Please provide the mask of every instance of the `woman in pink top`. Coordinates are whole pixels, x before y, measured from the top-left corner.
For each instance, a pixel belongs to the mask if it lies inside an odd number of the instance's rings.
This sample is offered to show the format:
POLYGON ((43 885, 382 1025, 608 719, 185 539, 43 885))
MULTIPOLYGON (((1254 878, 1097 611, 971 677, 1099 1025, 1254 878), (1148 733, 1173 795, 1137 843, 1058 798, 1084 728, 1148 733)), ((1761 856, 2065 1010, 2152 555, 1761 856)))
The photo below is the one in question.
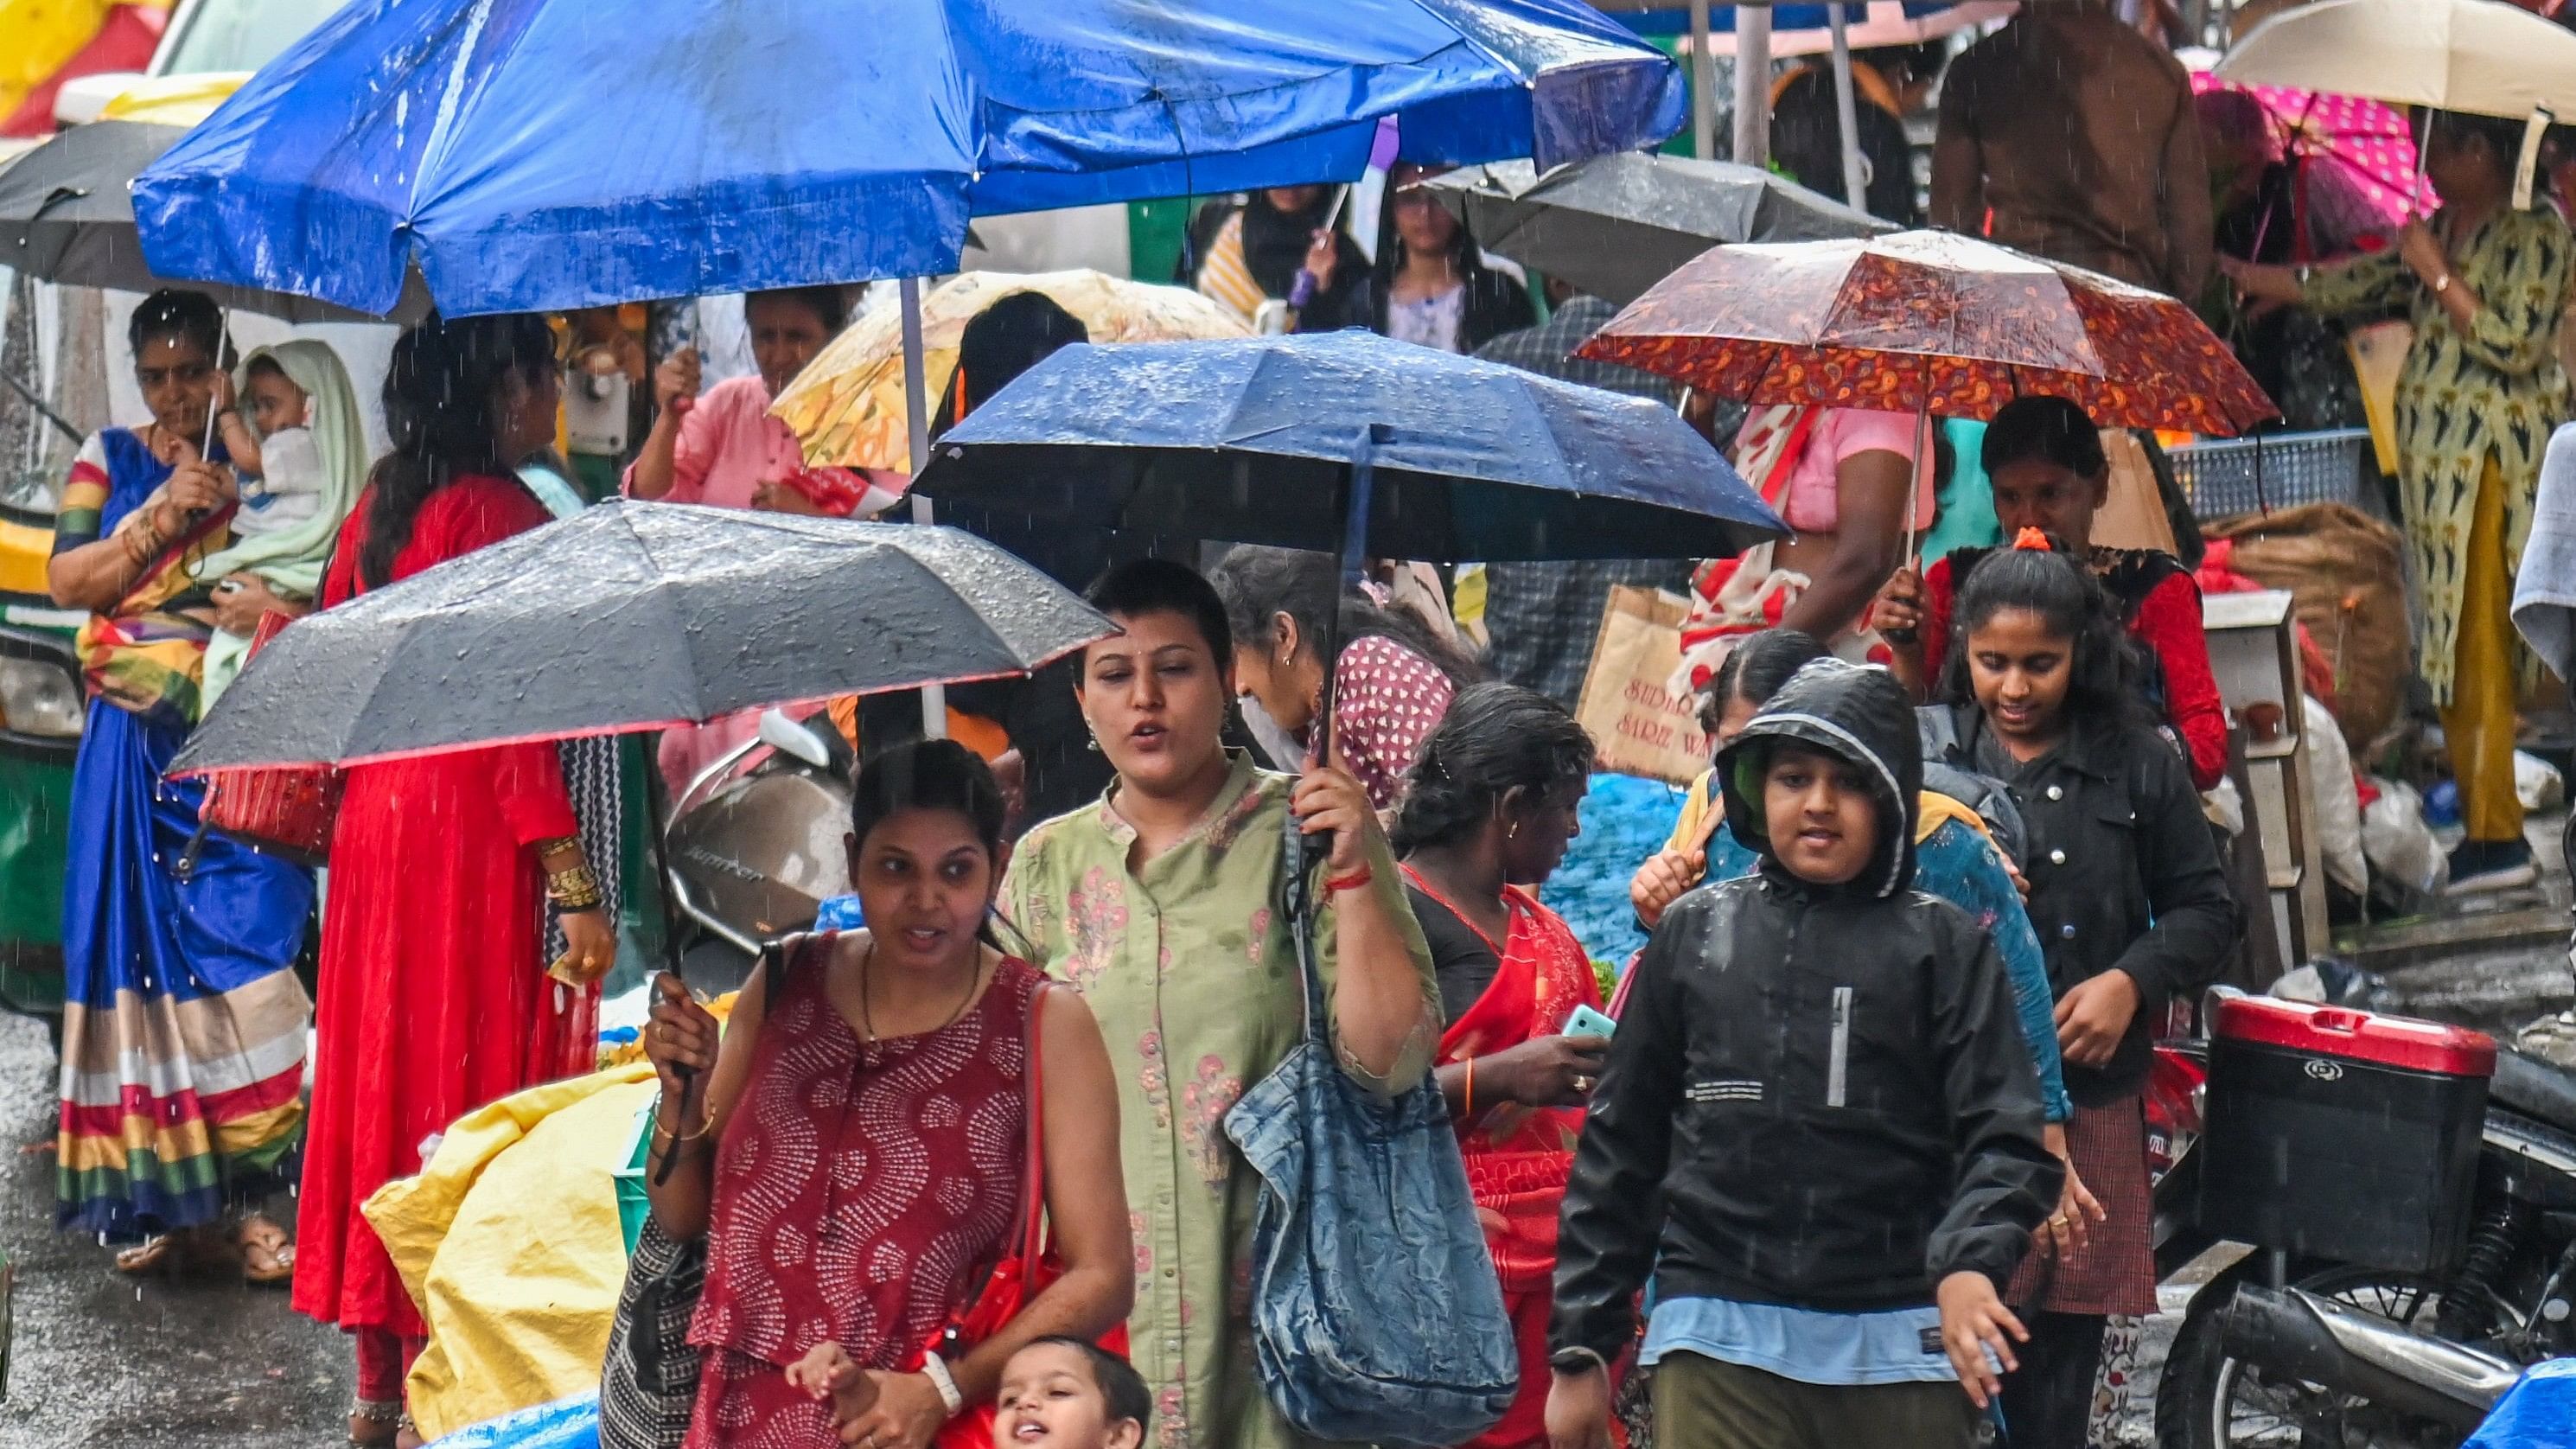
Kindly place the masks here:
MULTIPOLYGON (((816 286, 752 293, 744 305, 759 375, 726 380, 700 393, 700 360, 694 347, 681 349, 663 362, 655 374, 656 419, 623 483, 627 497, 814 515, 841 515, 892 500, 881 488, 873 501, 868 478, 841 468, 808 469, 792 429, 768 412, 773 399, 845 324, 847 308, 838 287, 816 286)), ((659 750, 660 766, 675 795, 698 773, 756 734, 757 712, 742 712, 699 727, 665 731, 659 750)))
POLYGON ((1788 470, 1785 487, 1772 496, 1794 535, 1775 547, 1774 567, 1807 575, 1811 585, 1788 605, 1778 624, 1828 640, 1847 633, 1865 616, 1879 589, 1904 560, 1909 531, 1919 532, 1931 523, 1933 492, 1915 415, 1854 409, 1818 409, 1801 439, 1794 432, 1780 464, 1788 470))
POLYGON ((844 326, 848 312, 838 287, 817 286, 753 293, 744 302, 759 376, 730 379, 700 393, 700 360, 695 347, 681 349, 663 362, 655 375, 656 419, 624 481, 627 497, 810 514, 847 514, 866 484, 840 469, 813 470, 821 479, 809 479, 798 440, 786 424, 768 413, 772 400, 844 326), (846 504, 831 496, 846 489, 852 495, 846 504))

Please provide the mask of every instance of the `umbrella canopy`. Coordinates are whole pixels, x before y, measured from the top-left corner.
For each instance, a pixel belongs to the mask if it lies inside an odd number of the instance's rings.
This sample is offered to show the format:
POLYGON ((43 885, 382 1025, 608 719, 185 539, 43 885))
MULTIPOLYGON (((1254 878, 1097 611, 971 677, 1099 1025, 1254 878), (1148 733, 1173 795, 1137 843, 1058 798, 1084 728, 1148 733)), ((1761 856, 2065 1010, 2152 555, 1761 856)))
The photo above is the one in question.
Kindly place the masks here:
POLYGON ((296 623, 253 658, 173 763, 181 774, 242 765, 381 760, 500 742, 643 730, 708 719, 728 711, 947 681, 1024 674, 1115 629, 1051 579, 992 545, 955 530, 630 501, 603 505, 465 555, 296 623))
POLYGON ((449 316, 954 271, 969 216, 1359 176, 1381 117, 1400 116, 1406 157, 1447 163, 1534 154, 1549 162, 1654 143, 1683 123, 1685 88, 1665 56, 1578 0, 1347 0, 1329 7, 1282 6, 1271 0, 886 1, 834 9, 689 0, 604 10, 575 0, 356 0, 291 48, 139 181, 135 198, 147 252, 161 271, 292 290, 372 313, 392 307, 413 258, 449 316), (608 105, 574 79, 608 74, 650 78, 608 105))
POLYGON ((2366 202, 2380 220, 2393 229, 2415 211, 2420 187, 2417 147, 2405 116, 2384 102, 2356 96, 2330 94, 2281 86, 2233 84, 2205 71, 2190 76, 2195 95, 2221 90, 2243 91, 2259 104, 2287 154, 2307 157, 2333 170, 2336 190, 2366 202))
POLYGON ((2576 34, 2500 0, 2322 0, 2277 14, 2239 40, 2213 72, 2226 81, 2300 88, 2518 120, 2543 107, 2562 117, 2576 117, 2576 34))
POLYGON ((1679 270, 1610 321, 1576 355, 1668 376, 1717 395, 1763 404, 1811 404, 1985 419, 2019 395, 2053 393, 2083 406, 2098 425, 2234 435, 2278 414, 2226 345, 2188 308, 2168 297, 2103 276, 1951 233, 1911 231, 1869 240, 1718 247, 1679 270))
MULTIPOLYGON (((363 314, 301 296, 251 287, 164 281, 145 261, 128 192, 134 177, 187 133, 186 125, 104 118, 69 129, 0 168, 0 265, 57 284, 147 292, 166 284, 205 291, 221 305, 300 322, 370 320, 363 314)), ((426 312, 426 298, 416 290, 405 300, 413 312, 426 312)))
POLYGON ((1502 162, 1445 173, 1422 183, 1463 220, 1482 246, 1611 302, 1623 305, 1714 244, 1861 237, 1893 232, 1895 227, 1771 172, 1725 162, 1632 152, 1598 157, 1542 173, 1530 162, 1502 162))
POLYGON ((1671 411, 1649 402, 1355 331, 1234 341, 1065 347, 1006 387, 941 439, 915 491, 1081 527, 1343 552, 1345 481, 1364 436, 1378 429, 1366 549, 1375 556, 1429 560, 1715 557, 1782 535, 1786 528, 1712 448, 1671 411))
MULTIPOLYGON (((1083 323, 1094 342, 1151 342, 1246 337, 1251 331, 1235 313, 1191 289, 1135 282, 1083 269, 1036 274, 972 272, 957 277, 926 293, 922 303, 926 392, 933 400, 945 394, 957 360, 966 323, 1001 298, 1023 291, 1043 293, 1083 323)), ((800 437, 808 464, 911 472, 899 315, 892 309, 880 309, 856 321, 814 358, 771 408, 800 437)))

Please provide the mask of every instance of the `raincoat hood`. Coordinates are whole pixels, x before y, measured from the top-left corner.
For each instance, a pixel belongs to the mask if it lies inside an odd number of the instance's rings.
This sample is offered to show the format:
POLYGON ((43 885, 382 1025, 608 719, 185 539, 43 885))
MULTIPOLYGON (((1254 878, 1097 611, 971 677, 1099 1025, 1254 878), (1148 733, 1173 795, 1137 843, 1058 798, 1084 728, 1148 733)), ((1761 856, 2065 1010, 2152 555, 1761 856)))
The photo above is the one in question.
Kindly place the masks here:
POLYGON ((1715 758, 1716 776, 1725 797, 1724 819, 1739 841, 1764 856, 1766 867, 1776 866, 1762 800, 1762 778, 1775 747, 1785 740, 1816 749, 1860 767, 1878 807, 1879 841, 1868 866, 1847 887, 1884 899, 1910 886, 1915 858, 1913 823, 1923 771, 1913 707, 1903 687, 1886 670, 1825 658, 1806 665, 1772 698, 1738 738, 1715 758))

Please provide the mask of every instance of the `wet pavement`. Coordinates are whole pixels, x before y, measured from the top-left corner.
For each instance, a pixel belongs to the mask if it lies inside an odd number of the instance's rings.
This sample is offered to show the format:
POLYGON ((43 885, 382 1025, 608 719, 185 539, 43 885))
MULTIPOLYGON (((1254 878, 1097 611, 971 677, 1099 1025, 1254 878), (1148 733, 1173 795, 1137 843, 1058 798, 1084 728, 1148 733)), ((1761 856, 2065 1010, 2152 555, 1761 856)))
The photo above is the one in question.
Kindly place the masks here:
POLYGON ((251 1449, 318 1449, 345 1442, 350 1367, 342 1336, 290 1312, 283 1290, 249 1290, 237 1278, 139 1284, 116 1276, 96 1238, 53 1233, 53 1155, 18 1152, 19 1145, 50 1138, 55 1101, 54 1059, 41 1023, 0 1014, 0 1242, 17 1274, 7 1401, 0 1404, 0 1449, 251 1449))
MULTIPOLYGON (((0 1449, 80 1449, 149 1445, 159 1449, 319 1449, 343 1442, 350 1369, 341 1337, 290 1312, 284 1292, 253 1290, 227 1280, 138 1284, 116 1277, 96 1240, 52 1233, 52 1156, 13 1150, 49 1135, 54 1102, 53 1061, 43 1027, 25 1019, 0 1015, 0 1243, 17 1269, 16 1321, 8 1400, 0 1406, 0 1449)), ((2571 987, 2566 953, 2550 950, 2454 958, 2390 974, 2397 1009, 2496 1029, 2569 1004, 2571 987)), ((2152 1322, 2120 1444, 2149 1445, 2155 1372, 2194 1285, 2188 1274, 2163 1290, 2165 1312, 2152 1322)))

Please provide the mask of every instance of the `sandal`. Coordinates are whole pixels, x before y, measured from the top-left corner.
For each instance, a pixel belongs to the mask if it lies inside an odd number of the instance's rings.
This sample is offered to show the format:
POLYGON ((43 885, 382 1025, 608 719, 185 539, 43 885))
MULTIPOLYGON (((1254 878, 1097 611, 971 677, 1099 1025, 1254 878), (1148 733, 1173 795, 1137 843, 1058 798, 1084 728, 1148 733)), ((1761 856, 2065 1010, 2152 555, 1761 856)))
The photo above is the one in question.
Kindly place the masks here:
POLYGON ((291 1283, 294 1274, 295 1246, 281 1226, 263 1214, 252 1213, 241 1220, 232 1237, 245 1283, 257 1287, 285 1286, 291 1283))
POLYGON ((187 1256, 180 1234, 156 1234, 146 1237, 140 1244, 117 1251, 114 1257, 115 1271, 128 1276, 175 1276, 183 1267, 187 1256))
POLYGON ((349 1416, 349 1444, 355 1449, 390 1449, 405 1418, 400 1400, 381 1401, 361 1399, 355 1401, 349 1416))

